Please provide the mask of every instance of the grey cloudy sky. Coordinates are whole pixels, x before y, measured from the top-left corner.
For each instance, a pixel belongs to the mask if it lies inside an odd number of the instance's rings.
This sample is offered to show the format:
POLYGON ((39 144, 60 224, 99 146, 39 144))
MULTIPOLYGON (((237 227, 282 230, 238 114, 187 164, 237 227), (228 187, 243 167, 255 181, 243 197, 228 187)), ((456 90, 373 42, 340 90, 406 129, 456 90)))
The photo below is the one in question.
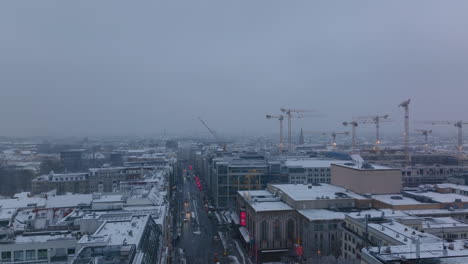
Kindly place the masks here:
MULTIPOLYGON (((89 1, 43 1, 0 1, 0 135, 51 135, 140 134, 162 131, 205 131, 196 118, 201 115, 215 130, 226 133, 276 132, 276 123, 264 118, 265 113, 277 113, 280 107, 311 108, 326 114, 326 118, 300 120, 294 124, 308 130, 324 130, 339 129, 341 122, 353 116, 389 112, 395 120, 401 121, 402 111, 395 106, 406 98, 412 98, 412 118, 420 120, 443 119, 468 119, 468 1, 332 1, 275 1, 271 0, 247 1, 121 1, 111 0, 89 1)), ((399 130, 402 122, 394 122, 391 126, 399 130)))

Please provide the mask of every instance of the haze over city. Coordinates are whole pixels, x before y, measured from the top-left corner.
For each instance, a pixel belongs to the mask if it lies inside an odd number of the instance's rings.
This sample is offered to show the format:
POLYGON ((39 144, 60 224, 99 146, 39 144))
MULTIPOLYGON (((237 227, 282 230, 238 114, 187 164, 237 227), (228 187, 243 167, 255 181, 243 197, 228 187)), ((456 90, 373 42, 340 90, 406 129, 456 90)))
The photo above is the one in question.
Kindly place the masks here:
POLYGON ((207 0, 187 1, 125 1, 121 0, 45 1, 0 1, 0 264, 457 264, 468 263, 468 146, 465 135, 468 124, 468 18, 466 1, 401 0, 389 1, 280 0, 234 1, 207 0))
POLYGON ((396 104, 407 98, 413 98, 412 120, 463 120, 468 110, 465 99, 468 95, 467 34, 468 18, 465 11, 468 4, 464 1, 441 2, 437 1, 355 1, 349 2, 323 1, 145 1, 136 3, 125 1, 84 1, 72 2, 50 1, 5 1, 0 4, 1 55, 0 68, 0 122, 4 124, 1 134, 7 136, 66 136, 146 134, 168 132, 178 133, 205 132, 196 117, 201 116, 217 131, 230 134, 276 133, 275 124, 264 119, 265 113, 278 113, 280 107, 314 109, 326 117, 296 121, 294 127, 312 130, 342 130, 341 122, 354 116, 387 113, 397 122, 389 126, 388 131, 399 132, 402 128, 402 115, 396 104))

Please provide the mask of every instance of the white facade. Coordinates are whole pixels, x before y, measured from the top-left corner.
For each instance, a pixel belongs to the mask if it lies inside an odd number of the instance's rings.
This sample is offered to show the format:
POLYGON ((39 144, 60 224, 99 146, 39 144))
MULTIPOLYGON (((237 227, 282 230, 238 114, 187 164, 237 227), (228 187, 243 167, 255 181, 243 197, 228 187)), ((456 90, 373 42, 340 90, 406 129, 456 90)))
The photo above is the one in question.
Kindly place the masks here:
POLYGON ((289 183, 295 184, 314 183, 330 183, 331 179, 330 168, 331 164, 336 163, 343 163, 343 161, 335 160, 311 159, 299 159, 295 160, 287 160, 285 161, 283 170, 287 172, 289 179, 289 183))

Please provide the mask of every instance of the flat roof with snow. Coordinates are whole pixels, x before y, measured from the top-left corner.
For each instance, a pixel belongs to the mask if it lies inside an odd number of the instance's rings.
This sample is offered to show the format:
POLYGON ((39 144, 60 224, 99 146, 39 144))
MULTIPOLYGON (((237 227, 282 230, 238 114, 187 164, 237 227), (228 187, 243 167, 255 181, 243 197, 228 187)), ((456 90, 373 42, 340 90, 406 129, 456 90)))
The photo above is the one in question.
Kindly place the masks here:
POLYGON ((107 221, 103 224, 100 227, 93 235, 89 236, 84 236, 79 242, 85 244, 96 242, 94 243, 100 243, 103 241, 107 241, 106 245, 110 246, 115 245, 123 245, 124 241, 128 244, 133 244, 138 245, 139 242, 144 230, 149 217, 149 215, 135 215, 130 218, 125 220, 117 220, 119 221, 111 220, 107 221))
POLYGON ((275 184, 270 186, 281 191, 287 195, 292 199, 297 201, 318 200, 325 198, 332 199, 357 199, 364 200, 368 199, 345 188, 334 185, 323 183, 318 184, 307 185, 303 184, 275 184))
POLYGON ((290 206, 283 202, 277 197, 273 194, 265 190, 256 190, 254 191, 240 191, 238 192, 249 204, 256 212, 273 211, 277 211, 294 210, 290 206))
POLYGON ((306 209, 304 210, 298 210, 298 212, 309 220, 311 221, 326 220, 344 220, 345 216, 346 213, 327 210, 325 209, 306 209))
POLYGON ((328 168, 333 164, 342 164, 346 161, 341 160, 337 160, 317 159, 289 159, 285 161, 285 165, 288 167, 293 167, 314 168, 328 168))
POLYGON ((426 192, 414 192, 406 191, 404 192, 415 196, 424 197, 428 198, 436 202, 441 203, 452 203, 456 201, 456 200, 462 202, 468 202, 468 196, 461 195, 453 193, 439 193, 430 191, 426 192))
POLYGON ((468 191, 468 186, 464 185, 461 185, 449 183, 444 183, 442 184, 437 184, 436 186, 440 188, 450 188, 456 190, 468 191))
POLYGON ((394 205, 410 205, 421 204, 425 204, 414 199, 407 197, 403 196, 400 194, 388 194, 386 195, 372 195, 372 198, 376 200, 387 204, 394 205))

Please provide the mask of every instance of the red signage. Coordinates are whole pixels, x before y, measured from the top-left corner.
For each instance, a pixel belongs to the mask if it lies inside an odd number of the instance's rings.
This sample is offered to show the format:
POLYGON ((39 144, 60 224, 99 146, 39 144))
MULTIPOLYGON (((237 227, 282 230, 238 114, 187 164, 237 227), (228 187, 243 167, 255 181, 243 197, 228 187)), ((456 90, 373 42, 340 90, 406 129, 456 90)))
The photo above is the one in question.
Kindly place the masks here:
POLYGON ((189 170, 193 170, 193 169, 192 165, 188 165, 189 170))
POLYGON ((246 213, 247 212, 243 211, 241 212, 240 213, 240 225, 242 226, 246 226, 246 213))
POLYGON ((301 245, 297 244, 295 244, 295 251, 296 255, 301 256, 303 255, 303 247, 301 245))

